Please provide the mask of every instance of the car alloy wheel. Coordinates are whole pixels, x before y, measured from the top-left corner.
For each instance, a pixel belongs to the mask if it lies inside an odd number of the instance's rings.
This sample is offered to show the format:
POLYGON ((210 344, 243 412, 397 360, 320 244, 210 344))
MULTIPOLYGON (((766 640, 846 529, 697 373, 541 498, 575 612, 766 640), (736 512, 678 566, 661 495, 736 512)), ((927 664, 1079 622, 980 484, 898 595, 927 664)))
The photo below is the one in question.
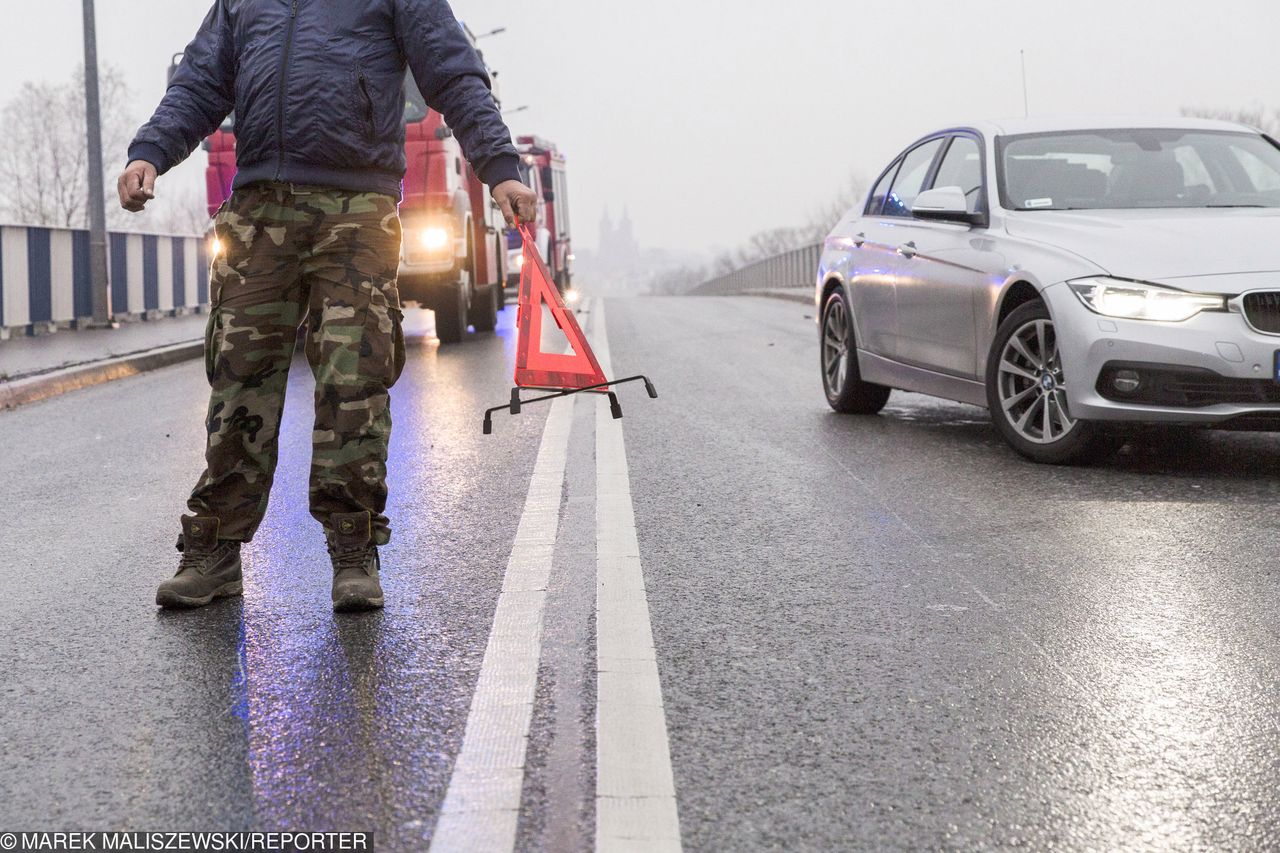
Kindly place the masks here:
POLYGON ((998 369, 998 394, 1003 414, 1014 431, 1024 440, 1037 444, 1049 444, 1060 441, 1070 434, 1078 422, 1070 416, 1066 391, 1066 383, 1059 355, 1053 321, 1045 319, 1034 319, 1021 324, 1008 339, 1003 349, 998 369))
POLYGON ((833 410, 845 414, 871 415, 881 411, 891 394, 890 388, 862 381, 858 365, 854 322, 843 289, 837 289, 830 294, 823 305, 820 327, 820 364, 826 398, 833 410))
POLYGON ((850 354, 848 346, 849 334, 849 319, 846 306, 842 299, 834 299, 829 302, 823 322, 822 359, 824 378, 829 396, 838 398, 844 390, 848 377, 848 369, 850 354))

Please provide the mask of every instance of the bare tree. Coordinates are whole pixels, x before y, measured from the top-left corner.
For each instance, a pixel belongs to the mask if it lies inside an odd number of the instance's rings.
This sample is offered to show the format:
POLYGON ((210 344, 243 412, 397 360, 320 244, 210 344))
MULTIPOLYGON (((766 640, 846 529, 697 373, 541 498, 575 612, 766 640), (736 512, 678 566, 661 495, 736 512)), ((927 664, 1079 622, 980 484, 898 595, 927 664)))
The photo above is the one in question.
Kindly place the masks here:
POLYGON ((1267 108, 1260 105, 1256 105, 1250 108, 1238 109, 1184 108, 1181 113, 1186 116, 1216 119, 1236 122, 1259 129, 1273 138, 1280 136, 1280 110, 1267 108))
MULTIPOLYGON (((6 133, 6 144, 0 152, 0 218, 18 224, 68 228, 87 228, 88 169, 84 101, 84 76, 82 68, 65 84, 27 82, 0 113, 6 133)), ((103 117, 104 171, 108 176, 115 174, 136 126, 129 113, 131 93, 119 68, 105 67, 100 76, 101 109, 103 117)), ((114 184, 101 188, 107 201, 108 225, 117 230, 134 230, 147 221, 131 218, 117 203, 114 184)), ((183 233, 201 233, 202 229, 183 223, 183 233)), ((202 199, 196 208, 204 208, 202 199)))
POLYGON ((861 204, 865 193, 864 183, 859 176, 851 176, 830 200, 814 212, 805 225, 772 229, 755 234, 736 250, 721 253, 707 266, 687 266, 661 271, 650 280, 650 292, 662 294, 683 293, 708 280, 725 275, 757 261, 821 242, 840 219, 852 208, 861 204))
POLYGON ((823 206, 812 215, 809 222, 810 242, 817 242, 823 239, 850 209, 861 206, 866 196, 865 181, 858 175, 852 175, 841 189, 823 206))

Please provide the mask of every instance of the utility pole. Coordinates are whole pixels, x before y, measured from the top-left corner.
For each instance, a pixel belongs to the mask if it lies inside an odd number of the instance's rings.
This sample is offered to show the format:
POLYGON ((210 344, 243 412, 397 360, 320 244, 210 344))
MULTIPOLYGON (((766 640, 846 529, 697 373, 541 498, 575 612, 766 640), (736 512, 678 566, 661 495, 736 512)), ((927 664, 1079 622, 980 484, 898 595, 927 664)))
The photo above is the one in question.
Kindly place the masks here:
POLYGON ((84 64, 88 158, 88 205, 90 240, 90 276, 94 326, 108 326, 111 321, 107 244, 100 103, 94 0, 83 0, 84 64))

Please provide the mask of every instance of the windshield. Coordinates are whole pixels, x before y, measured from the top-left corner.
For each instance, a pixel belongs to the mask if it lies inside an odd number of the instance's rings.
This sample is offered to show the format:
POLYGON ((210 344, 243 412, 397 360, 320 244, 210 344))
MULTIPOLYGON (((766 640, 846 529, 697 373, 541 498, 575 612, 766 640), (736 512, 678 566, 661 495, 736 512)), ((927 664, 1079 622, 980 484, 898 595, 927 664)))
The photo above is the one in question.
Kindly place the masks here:
POLYGON ((998 144, 1000 194, 1003 207, 1016 210, 1133 209, 1158 208, 1280 207, 1280 150, 1263 136, 1245 132, 1130 129, 1083 131, 1003 137, 998 144))
POLYGON ((428 109, 425 101, 411 73, 406 73, 404 90, 406 103, 404 119, 405 123, 415 123, 424 120, 428 114, 428 109))

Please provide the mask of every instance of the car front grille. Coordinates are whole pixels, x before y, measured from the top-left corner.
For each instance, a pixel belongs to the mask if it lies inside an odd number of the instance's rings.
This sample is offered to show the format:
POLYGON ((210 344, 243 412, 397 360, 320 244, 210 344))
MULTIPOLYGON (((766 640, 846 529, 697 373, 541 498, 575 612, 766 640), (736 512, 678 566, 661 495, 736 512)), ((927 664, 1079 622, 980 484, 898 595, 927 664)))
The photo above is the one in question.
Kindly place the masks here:
POLYGON ((1245 314, 1251 326, 1261 332, 1273 334, 1280 334, 1280 291, 1263 291, 1249 293, 1244 296, 1243 303, 1245 314))
POLYGON ((1186 368, 1160 365, 1108 363, 1099 374, 1096 389, 1103 398, 1118 402, 1185 408, 1198 408, 1221 404, 1252 405, 1280 405, 1280 383, 1270 380, 1226 377, 1206 369, 1186 368), (1142 380, 1139 389, 1130 393, 1121 393, 1114 388, 1116 373, 1122 370, 1136 372, 1142 380))

